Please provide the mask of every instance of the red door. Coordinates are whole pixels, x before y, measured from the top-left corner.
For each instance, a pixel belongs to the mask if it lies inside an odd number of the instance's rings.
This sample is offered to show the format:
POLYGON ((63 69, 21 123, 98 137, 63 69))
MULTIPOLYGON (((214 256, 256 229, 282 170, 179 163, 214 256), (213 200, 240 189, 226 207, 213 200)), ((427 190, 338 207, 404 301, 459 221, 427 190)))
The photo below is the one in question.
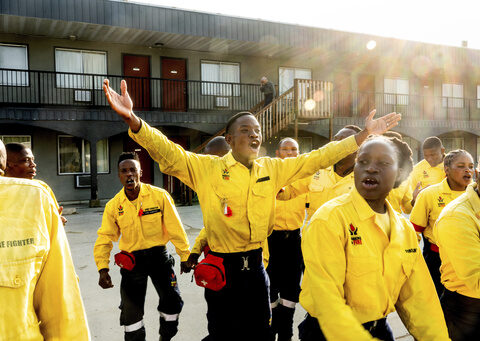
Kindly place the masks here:
POLYGON ((186 60, 182 59, 167 58, 161 57, 162 80, 163 78, 162 84, 162 107, 164 110, 175 111, 186 111, 187 108, 186 103, 187 86, 186 77, 186 60))
POLYGON ((375 99, 375 77, 372 75, 364 74, 360 74, 358 78, 358 102, 357 104, 358 116, 362 116, 364 117, 368 116, 369 112, 376 108, 375 99))
POLYGON ((145 110, 150 110, 150 62, 148 56, 127 55, 123 55, 123 74, 127 82, 128 91, 132 99, 134 105, 134 109, 145 110))
POLYGON ((129 137, 127 136, 124 141, 124 152, 135 152, 138 154, 142 170, 141 181, 144 183, 153 184, 153 161, 146 150, 141 146, 139 145, 129 137))

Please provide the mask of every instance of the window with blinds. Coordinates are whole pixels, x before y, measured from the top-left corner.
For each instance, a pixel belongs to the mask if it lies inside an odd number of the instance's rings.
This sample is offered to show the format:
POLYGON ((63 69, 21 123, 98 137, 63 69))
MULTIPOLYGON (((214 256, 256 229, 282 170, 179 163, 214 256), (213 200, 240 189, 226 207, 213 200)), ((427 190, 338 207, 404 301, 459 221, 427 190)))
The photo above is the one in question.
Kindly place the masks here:
POLYGON ((443 83, 442 86, 442 106, 445 108, 464 108, 464 91, 463 84, 459 84, 443 83))
POLYGON ((408 105, 409 101, 409 79, 385 78, 384 81, 384 100, 385 104, 396 105, 408 105))
POLYGON ((208 61, 202 60, 201 65, 202 95, 229 96, 240 96, 240 86, 234 83, 240 83, 240 64, 238 63, 208 61))
POLYGON ((29 81, 28 72, 20 71, 21 70, 28 70, 28 55, 27 46, 23 45, 7 44, 0 44, 0 69, 12 69, 10 70, 0 70, 0 85, 9 86, 29 86, 29 81))

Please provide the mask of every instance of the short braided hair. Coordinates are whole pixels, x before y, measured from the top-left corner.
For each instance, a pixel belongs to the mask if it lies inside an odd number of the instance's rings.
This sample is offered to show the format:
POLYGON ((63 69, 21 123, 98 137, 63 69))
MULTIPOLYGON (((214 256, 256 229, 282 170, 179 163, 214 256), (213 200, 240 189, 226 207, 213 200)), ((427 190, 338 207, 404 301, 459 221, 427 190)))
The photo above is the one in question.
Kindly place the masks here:
POLYGON ((458 156, 462 155, 466 155, 473 159, 471 155, 468 151, 461 149, 456 149, 447 153, 444 159, 444 167, 446 167, 450 168, 451 166, 458 156))

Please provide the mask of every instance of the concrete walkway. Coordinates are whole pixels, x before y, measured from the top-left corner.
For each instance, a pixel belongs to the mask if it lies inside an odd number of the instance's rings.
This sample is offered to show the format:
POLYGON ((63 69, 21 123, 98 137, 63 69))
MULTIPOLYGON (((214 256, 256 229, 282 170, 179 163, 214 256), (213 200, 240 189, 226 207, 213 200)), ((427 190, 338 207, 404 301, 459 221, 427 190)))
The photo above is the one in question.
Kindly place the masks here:
MULTIPOLYGON (((112 264, 110 273, 114 284, 114 288, 105 290, 98 286, 98 274, 93 257, 93 246, 96 239, 96 232, 101 223, 103 208, 89 208, 76 206, 76 214, 67 216, 68 222, 65 228, 67 233, 81 288, 91 332, 92 340, 123 340, 123 329, 119 325, 119 309, 120 297, 119 293, 120 275, 118 267, 112 264)), ((179 275, 179 259, 173 247, 169 242, 168 251, 175 255, 178 281, 185 304, 180 319, 179 332, 173 340, 178 341, 199 341, 207 334, 206 321, 206 305, 203 295, 203 289, 192 283, 192 274, 179 275)), ((145 315, 144 319, 147 332, 147 340, 158 340, 159 317, 156 308, 158 301, 158 297, 152 284, 149 282, 145 307, 145 315)), ((203 225, 200 207, 198 206, 180 207, 178 209, 192 246, 195 239, 203 225)), ((390 314, 389 320, 397 340, 413 340, 396 314, 390 314)), ((295 315, 295 326, 299 325, 306 311, 298 304, 295 315)), ((116 244, 111 255, 119 251, 116 244)), ((298 340, 296 329, 293 340, 298 340)))

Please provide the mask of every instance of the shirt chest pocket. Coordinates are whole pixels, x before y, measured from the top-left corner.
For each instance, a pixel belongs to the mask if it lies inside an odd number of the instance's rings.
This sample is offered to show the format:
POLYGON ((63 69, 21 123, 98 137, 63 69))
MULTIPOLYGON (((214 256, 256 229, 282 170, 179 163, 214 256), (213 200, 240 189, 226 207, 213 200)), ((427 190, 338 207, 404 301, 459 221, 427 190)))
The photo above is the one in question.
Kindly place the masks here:
POLYGON ((163 229, 163 216, 162 211, 158 208, 153 208, 153 209, 145 211, 141 218, 143 232, 145 237, 150 237, 162 233, 163 229))
POLYGON ((42 257, 36 257, 27 259, 0 264, 0 287, 5 287, 17 289, 22 287, 26 285, 31 282, 33 278, 39 274, 42 262, 42 257))

